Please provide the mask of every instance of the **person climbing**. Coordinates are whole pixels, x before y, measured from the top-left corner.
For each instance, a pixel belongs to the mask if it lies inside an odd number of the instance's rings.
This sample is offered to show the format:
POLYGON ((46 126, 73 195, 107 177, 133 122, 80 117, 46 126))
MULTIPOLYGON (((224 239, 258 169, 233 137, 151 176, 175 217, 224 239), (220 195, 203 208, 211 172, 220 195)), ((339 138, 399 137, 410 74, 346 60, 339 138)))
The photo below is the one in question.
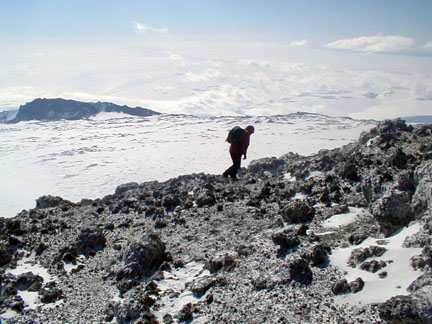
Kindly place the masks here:
POLYGON ((232 129, 229 133, 226 142, 231 143, 229 150, 231 158, 233 163, 222 175, 227 179, 229 175, 233 180, 237 180, 237 173, 241 166, 241 160, 242 154, 244 159, 248 158, 247 157, 247 150, 249 146, 250 141, 250 137, 254 132, 254 128, 252 125, 248 125, 243 129, 237 126, 232 129))

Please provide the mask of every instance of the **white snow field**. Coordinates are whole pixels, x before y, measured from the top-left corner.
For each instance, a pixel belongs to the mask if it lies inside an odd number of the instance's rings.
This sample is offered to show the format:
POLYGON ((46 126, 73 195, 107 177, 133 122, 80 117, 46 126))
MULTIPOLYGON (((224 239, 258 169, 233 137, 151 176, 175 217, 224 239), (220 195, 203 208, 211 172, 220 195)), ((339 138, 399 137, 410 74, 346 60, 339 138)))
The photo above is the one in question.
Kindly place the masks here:
POLYGON ((362 131, 366 131, 376 125, 374 121, 329 117, 323 115, 302 113, 265 117, 198 117, 187 115, 159 115, 148 117, 135 117, 113 113, 102 113, 89 120, 46 122, 39 121, 21 122, 17 124, 0 124, 0 176, 1 180, 0 199, 0 217, 12 217, 22 210, 35 207, 35 199, 46 194, 57 195, 75 202, 85 198, 99 198, 112 193, 118 185, 129 182, 164 181, 183 174, 201 173, 221 174, 231 163, 225 138, 229 129, 236 125, 245 126, 252 123, 257 131, 252 137, 247 160, 242 163, 246 167, 251 160, 274 156, 278 157, 289 152, 310 155, 322 149, 332 149, 356 140, 362 131))
POLYGON ((416 233, 420 230, 420 224, 417 222, 412 222, 411 224, 392 236, 385 239, 385 245, 382 245, 388 250, 380 257, 374 257, 374 260, 387 262, 387 266, 382 270, 388 273, 385 278, 380 278, 379 274, 381 271, 373 273, 357 268, 350 267, 347 263, 353 249, 369 247, 373 245, 377 246, 380 240, 369 237, 359 245, 346 248, 342 248, 334 249, 330 257, 330 263, 339 267, 346 272, 346 278, 348 282, 352 281, 359 277, 363 279, 365 283, 364 287, 360 292, 353 294, 343 294, 335 297, 335 301, 339 303, 360 304, 380 303, 385 301, 396 295, 405 295, 409 294, 407 289, 411 283, 415 280, 422 274, 422 270, 414 270, 410 265, 410 258, 421 253, 422 248, 405 248, 402 246, 406 237, 416 233))

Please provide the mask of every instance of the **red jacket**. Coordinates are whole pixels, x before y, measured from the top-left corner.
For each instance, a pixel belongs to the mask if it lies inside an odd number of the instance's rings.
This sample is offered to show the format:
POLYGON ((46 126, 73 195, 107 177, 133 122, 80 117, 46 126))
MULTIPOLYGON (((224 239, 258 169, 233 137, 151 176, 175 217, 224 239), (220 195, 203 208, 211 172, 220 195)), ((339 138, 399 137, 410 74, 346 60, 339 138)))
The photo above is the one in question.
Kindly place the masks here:
POLYGON ((250 141, 250 135, 252 134, 247 131, 244 131, 240 136, 238 143, 234 144, 231 144, 230 147, 229 151, 232 153, 234 153, 244 155, 246 154, 250 141))

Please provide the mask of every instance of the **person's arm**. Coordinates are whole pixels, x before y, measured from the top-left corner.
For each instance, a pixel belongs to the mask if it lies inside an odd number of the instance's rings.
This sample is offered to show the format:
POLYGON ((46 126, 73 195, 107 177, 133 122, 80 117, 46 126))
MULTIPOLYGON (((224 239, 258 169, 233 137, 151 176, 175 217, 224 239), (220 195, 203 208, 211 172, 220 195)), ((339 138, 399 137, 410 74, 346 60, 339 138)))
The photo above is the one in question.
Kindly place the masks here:
POLYGON ((247 157, 247 150, 250 142, 249 140, 249 136, 247 135, 245 136, 244 137, 242 143, 242 150, 243 158, 246 159, 247 157))

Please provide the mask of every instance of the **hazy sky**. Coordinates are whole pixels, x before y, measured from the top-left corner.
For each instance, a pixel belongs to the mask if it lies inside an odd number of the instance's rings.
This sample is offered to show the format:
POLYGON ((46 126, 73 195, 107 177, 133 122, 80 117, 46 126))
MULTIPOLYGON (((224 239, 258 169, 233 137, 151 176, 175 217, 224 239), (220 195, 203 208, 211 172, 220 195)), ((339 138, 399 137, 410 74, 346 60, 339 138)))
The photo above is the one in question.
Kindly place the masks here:
POLYGON ((432 1, 402 0, 329 0, 275 1, 269 0, 191 1, 98 1, 92 0, 64 1, 0 0, 0 110, 13 109, 37 97, 58 97, 87 101, 106 101, 150 108, 162 112, 213 115, 244 114, 260 115, 283 114, 298 111, 316 112, 331 115, 378 119, 432 113, 432 1))

